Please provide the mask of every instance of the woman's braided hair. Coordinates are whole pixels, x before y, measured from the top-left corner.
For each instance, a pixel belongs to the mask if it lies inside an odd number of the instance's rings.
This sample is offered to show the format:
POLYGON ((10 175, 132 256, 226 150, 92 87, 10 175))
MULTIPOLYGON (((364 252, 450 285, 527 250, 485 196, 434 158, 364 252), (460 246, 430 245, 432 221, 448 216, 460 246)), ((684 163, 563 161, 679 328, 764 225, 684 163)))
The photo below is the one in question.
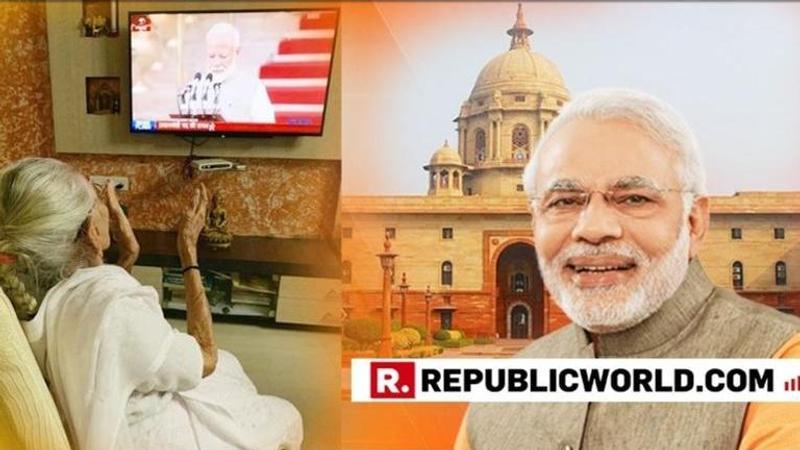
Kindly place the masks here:
POLYGON ((0 172, 0 254, 8 255, 8 261, 0 261, 0 287, 10 299, 19 319, 28 320, 36 314, 41 300, 50 288, 82 264, 85 244, 77 238, 95 203, 89 183, 79 172, 61 161, 47 158, 26 158, 9 165, 0 172))
POLYGON ((0 287, 11 300, 16 313, 17 317, 21 319, 27 319, 33 316, 38 309, 39 303, 36 298, 26 291, 25 285, 19 279, 10 264, 4 264, 0 266, 0 287))

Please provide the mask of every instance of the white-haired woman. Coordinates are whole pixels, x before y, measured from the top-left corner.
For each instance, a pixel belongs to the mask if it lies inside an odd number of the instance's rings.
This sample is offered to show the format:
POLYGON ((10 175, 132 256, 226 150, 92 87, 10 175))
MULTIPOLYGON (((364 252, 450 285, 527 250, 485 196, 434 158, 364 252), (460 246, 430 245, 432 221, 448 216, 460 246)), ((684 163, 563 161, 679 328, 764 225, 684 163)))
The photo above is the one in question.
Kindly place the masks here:
POLYGON ((196 249, 198 236, 204 224, 208 197, 204 186, 195 190, 191 205, 186 209, 178 226, 178 251, 184 272, 186 292, 188 335, 172 329, 160 310, 157 291, 142 285, 128 273, 138 255, 139 245, 110 185, 98 195, 86 178, 63 162, 44 158, 29 158, 14 163, 0 171, 0 287, 10 298, 66 424, 73 446, 87 450, 126 449, 157 449, 298 448, 302 439, 301 417, 290 403, 274 397, 259 396, 234 356, 216 348, 209 310, 199 272, 196 249), (103 264, 103 253, 110 245, 110 234, 114 234, 120 250, 117 265, 103 264))

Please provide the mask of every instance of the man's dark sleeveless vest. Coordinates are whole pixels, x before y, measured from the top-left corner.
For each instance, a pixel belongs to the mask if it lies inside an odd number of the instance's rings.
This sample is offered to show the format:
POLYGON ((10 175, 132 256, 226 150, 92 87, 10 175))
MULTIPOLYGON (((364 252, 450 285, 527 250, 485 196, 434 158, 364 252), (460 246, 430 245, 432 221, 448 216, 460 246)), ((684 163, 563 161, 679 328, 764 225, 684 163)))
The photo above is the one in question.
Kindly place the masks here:
MULTIPOLYGON (((746 407, 746 403, 552 403, 504 404, 485 403, 471 405, 468 415, 467 433, 472 450, 573 449, 669 449, 680 448, 735 449, 739 441, 741 427, 746 407)), ((599 336, 594 345, 589 341, 585 331, 573 324, 539 339, 518 354, 521 358, 635 358, 769 358, 800 329, 800 320, 740 297, 732 292, 714 287, 697 261, 692 261, 683 284, 658 312, 633 328, 617 333, 599 336)))

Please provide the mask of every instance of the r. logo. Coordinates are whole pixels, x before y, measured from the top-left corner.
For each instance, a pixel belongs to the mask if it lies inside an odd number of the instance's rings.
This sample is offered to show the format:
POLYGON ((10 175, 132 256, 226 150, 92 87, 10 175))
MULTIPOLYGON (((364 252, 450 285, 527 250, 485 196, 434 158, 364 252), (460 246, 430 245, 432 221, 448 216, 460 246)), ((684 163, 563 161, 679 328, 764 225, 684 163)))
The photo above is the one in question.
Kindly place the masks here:
POLYGON ((390 399, 397 398, 415 398, 415 362, 370 362, 370 394, 371 398, 381 399, 382 398, 390 399))

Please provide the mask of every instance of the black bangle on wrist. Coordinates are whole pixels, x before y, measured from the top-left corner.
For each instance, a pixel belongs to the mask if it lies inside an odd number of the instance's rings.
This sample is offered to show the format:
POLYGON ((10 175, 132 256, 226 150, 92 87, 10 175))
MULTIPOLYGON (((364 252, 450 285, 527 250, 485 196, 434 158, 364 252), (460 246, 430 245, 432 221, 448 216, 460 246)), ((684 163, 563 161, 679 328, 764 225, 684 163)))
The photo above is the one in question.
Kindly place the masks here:
POLYGON ((184 274, 190 270, 194 269, 200 272, 200 267, 196 265, 192 265, 182 269, 182 273, 184 274))

